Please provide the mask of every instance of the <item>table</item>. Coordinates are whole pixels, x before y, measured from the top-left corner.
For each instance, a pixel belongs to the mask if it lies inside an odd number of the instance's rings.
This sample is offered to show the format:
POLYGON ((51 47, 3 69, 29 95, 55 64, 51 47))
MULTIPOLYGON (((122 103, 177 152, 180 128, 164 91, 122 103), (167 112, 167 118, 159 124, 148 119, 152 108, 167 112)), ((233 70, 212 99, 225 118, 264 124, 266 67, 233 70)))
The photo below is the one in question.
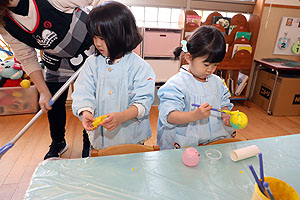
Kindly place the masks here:
MULTIPOLYGON (((267 109, 267 113, 271 115, 272 113, 270 109, 272 101, 276 86, 279 74, 282 71, 300 71, 300 67, 293 67, 280 65, 285 62, 271 62, 265 61, 262 59, 256 59, 254 60, 255 64, 253 75, 254 77, 252 80, 251 86, 250 89, 250 96, 255 86, 255 81, 257 74, 257 72, 260 68, 265 67, 271 69, 273 70, 271 71, 275 71, 275 77, 273 85, 271 92, 269 101, 267 109)), ((283 61, 286 59, 277 59, 283 61)))
POLYGON ((250 199, 252 194, 255 182, 247 165, 252 164, 259 175, 259 162, 257 156, 237 162, 231 161, 229 154, 232 150, 256 144, 263 154, 265 176, 270 176, 278 178, 288 183, 300 194, 300 134, 295 135, 285 136, 231 143, 197 147, 201 158, 198 166, 194 167, 187 167, 182 163, 181 156, 184 149, 169 150, 132 154, 69 160, 43 161, 37 168, 32 177, 30 185, 25 195, 25 199, 140 199, 181 199, 237 200, 250 199), (216 164, 211 164, 205 157, 205 150, 212 148, 222 151, 223 156, 216 164))

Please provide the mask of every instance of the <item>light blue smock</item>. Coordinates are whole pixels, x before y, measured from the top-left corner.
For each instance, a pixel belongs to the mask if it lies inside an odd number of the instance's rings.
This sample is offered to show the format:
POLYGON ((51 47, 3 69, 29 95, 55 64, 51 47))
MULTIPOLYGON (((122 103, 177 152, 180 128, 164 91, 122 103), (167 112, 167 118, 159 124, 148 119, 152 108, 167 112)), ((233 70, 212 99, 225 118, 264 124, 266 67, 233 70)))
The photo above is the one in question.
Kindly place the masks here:
POLYGON ((121 124, 115 129, 113 131, 109 131, 99 125, 94 131, 89 131, 89 134, 92 145, 96 148, 100 149, 111 146, 121 144, 135 144, 150 137, 151 136, 151 132, 149 120, 149 114, 152 102, 154 101, 155 81, 155 74, 151 66, 140 57, 134 53, 130 53, 122 57, 119 62, 112 65, 106 64, 104 56, 90 56, 86 61, 75 83, 75 88, 72 97, 73 101, 72 108, 74 115, 78 116, 78 110, 87 107, 91 108, 94 112, 94 116, 96 117, 114 112, 121 112, 127 109, 134 103, 143 105, 145 109, 145 114, 142 118, 129 120, 121 124))
POLYGON ((199 144, 204 144, 219 139, 232 137, 231 136, 234 130, 232 127, 228 127, 223 124, 220 112, 211 111, 211 115, 207 118, 186 124, 177 124, 177 125, 168 123, 167 118, 170 112, 175 111, 180 111, 187 112, 197 109, 191 104, 199 104, 208 103, 214 108, 220 109, 226 106, 231 110, 233 106, 229 99, 230 95, 228 89, 224 84, 221 78, 213 74, 208 77, 206 82, 201 82, 195 79, 192 74, 185 69, 188 66, 183 66, 178 73, 169 79, 158 91, 158 96, 160 100, 159 111, 159 116, 157 128, 157 142, 161 149, 170 149, 179 147, 183 148, 187 146, 196 146, 199 144))

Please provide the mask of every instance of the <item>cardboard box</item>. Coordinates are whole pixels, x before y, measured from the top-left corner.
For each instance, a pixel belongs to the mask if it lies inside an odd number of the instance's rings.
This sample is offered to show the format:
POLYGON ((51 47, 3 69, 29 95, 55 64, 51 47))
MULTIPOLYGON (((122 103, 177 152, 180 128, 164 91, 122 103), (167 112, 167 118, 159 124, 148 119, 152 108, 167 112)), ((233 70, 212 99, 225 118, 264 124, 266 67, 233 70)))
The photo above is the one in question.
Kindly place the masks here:
POLYGON ((38 93, 34 85, 29 88, 25 89, 21 87, 1 87, 0 90, 0 115, 8 115, 19 114, 36 113, 38 110, 38 93))
MULTIPOLYGON (((279 73, 279 77, 278 77, 274 95, 271 103, 270 110, 272 115, 291 116, 300 115, 300 76, 295 74, 283 74, 279 73)), ((275 77, 275 75, 269 70, 259 70, 253 95, 253 102, 261 107, 265 110, 267 110, 268 105, 275 77)))

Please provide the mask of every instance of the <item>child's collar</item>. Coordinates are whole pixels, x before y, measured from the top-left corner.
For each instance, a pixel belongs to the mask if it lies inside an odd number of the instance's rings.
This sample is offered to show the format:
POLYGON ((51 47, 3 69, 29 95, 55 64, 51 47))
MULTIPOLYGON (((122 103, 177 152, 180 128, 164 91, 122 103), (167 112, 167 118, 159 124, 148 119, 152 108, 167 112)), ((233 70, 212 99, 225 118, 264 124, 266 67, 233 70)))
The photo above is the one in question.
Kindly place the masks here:
POLYGON ((181 67, 181 71, 187 73, 191 75, 197 80, 201 82, 207 82, 209 77, 209 76, 204 79, 202 78, 200 78, 195 75, 189 71, 189 66, 188 65, 184 65, 182 66, 181 67))
POLYGON ((106 64, 111 65, 118 63, 122 58, 123 57, 113 60, 115 61, 110 60, 110 58, 108 57, 104 57, 105 59, 106 64))

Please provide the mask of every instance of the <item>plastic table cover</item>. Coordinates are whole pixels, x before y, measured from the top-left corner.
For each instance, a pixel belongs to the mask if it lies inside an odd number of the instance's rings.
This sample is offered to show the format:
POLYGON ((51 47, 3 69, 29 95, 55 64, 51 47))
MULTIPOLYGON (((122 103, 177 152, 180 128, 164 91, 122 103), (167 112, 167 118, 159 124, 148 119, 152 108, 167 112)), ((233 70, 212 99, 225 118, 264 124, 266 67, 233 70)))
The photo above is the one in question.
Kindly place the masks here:
POLYGON ((200 154, 200 161, 197 167, 187 167, 182 162, 182 153, 185 149, 169 150, 132 154, 90 158, 78 159, 65 159, 49 161, 42 161, 33 174, 29 188, 26 192, 25 199, 129 199, 210 199, 235 200, 250 199, 253 193, 255 181, 248 167, 251 163, 259 177, 259 161, 257 156, 253 157, 237 162, 231 160, 229 155, 232 150, 245 147, 254 144, 258 146, 263 155, 264 167, 265 176, 269 176, 278 178, 288 183, 300 194, 300 134, 293 135, 231 143, 197 147, 200 154), (212 164, 205 157, 205 149, 216 149, 222 152, 222 159, 212 164))

